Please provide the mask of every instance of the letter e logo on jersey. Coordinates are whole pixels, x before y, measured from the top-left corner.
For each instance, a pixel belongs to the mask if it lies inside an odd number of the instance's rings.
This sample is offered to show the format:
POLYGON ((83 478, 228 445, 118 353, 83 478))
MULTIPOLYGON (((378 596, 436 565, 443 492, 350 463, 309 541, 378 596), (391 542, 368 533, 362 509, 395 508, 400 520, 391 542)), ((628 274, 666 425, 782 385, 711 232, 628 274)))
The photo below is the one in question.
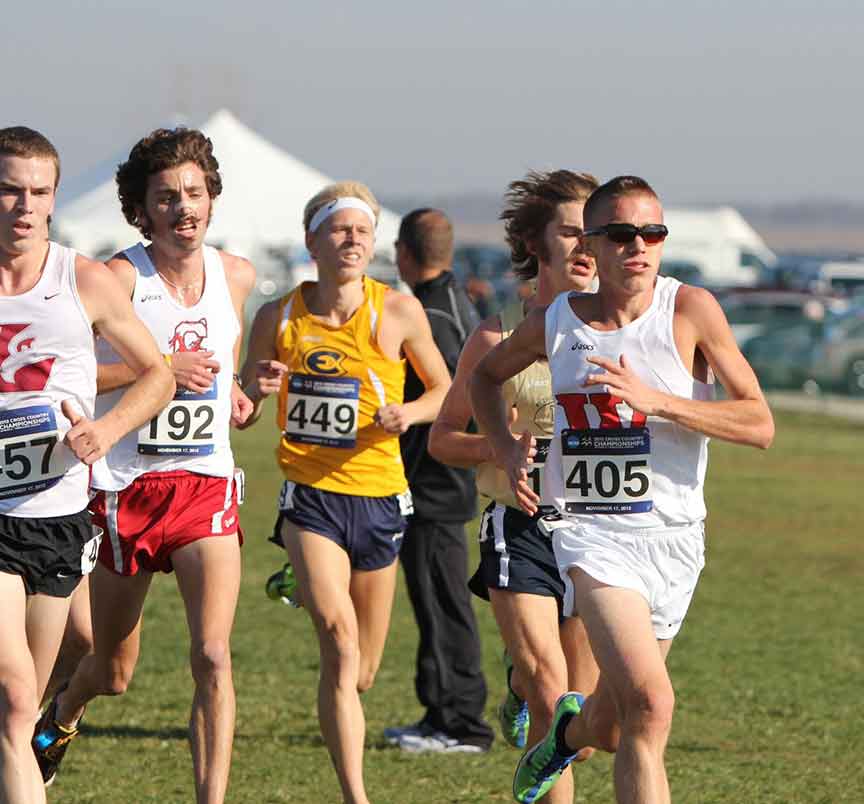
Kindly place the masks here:
POLYGON ((329 376, 341 376, 346 374, 341 365, 346 356, 343 352, 330 348, 317 348, 306 353, 303 358, 305 368, 310 372, 317 374, 329 376))
POLYGON ((35 337, 27 332, 31 324, 15 324, 7 323, 0 325, 0 393, 27 391, 42 391, 46 387, 56 355, 40 352, 35 337))
POLYGON ((182 321, 176 325, 174 334, 168 343, 173 353, 184 352, 195 352, 204 348, 204 342, 208 334, 208 327, 206 317, 195 321, 182 321))

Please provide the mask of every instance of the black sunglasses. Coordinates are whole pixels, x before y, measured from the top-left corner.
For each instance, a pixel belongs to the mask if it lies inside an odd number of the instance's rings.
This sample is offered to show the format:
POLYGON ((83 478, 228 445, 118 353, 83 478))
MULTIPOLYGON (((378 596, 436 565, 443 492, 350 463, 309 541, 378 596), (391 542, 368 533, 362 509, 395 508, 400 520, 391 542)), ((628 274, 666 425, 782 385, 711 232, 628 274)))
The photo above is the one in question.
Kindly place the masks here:
POLYGON ((591 229, 585 231, 584 235, 588 236, 605 234, 611 242, 621 244, 630 243, 639 235, 647 245, 654 245, 664 241, 668 234, 668 228, 662 224, 648 224, 641 227, 626 223, 611 223, 603 226, 591 229))

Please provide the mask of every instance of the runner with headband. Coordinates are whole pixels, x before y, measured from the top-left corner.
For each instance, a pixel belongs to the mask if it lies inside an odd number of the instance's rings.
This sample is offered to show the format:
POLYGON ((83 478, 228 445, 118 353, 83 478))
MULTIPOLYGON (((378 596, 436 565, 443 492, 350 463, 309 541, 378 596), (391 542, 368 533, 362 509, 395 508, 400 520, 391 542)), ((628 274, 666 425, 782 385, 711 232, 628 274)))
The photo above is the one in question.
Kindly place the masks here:
POLYGON ((589 745, 616 752, 614 777, 617 802, 632 804, 662 804, 671 801, 663 756, 672 720, 674 695, 665 660, 689 606, 704 560, 704 481, 709 437, 767 449, 774 436, 773 420, 754 373, 739 350, 720 306, 709 292, 658 274, 666 229, 659 197, 643 179, 623 175, 599 187, 585 204, 585 249, 596 259, 599 283, 597 295, 561 294, 547 307, 537 307, 507 340, 497 346, 478 364, 470 387, 474 410, 523 510, 534 514, 542 500, 530 486, 529 443, 511 437, 503 384, 538 359, 548 358, 555 398, 555 430, 545 467, 546 493, 560 515, 540 521, 551 532, 557 563, 566 584, 564 614, 583 618, 601 673, 596 693, 584 699, 581 690, 560 697, 547 735, 522 757, 513 782, 515 799, 530 804, 548 793, 580 749, 589 745), (724 385, 726 399, 713 400, 713 375, 724 385))
POLYGON ((366 186, 352 181, 327 186, 307 203, 304 214, 307 247, 318 267, 318 282, 305 282, 280 300, 262 306, 253 322, 243 380, 255 407, 247 425, 258 419, 264 397, 278 394, 279 463, 284 475, 274 539, 285 547, 297 581, 297 595, 316 627, 320 653, 318 717, 346 802, 368 803, 363 777, 364 716, 359 693, 370 689, 382 657, 394 595, 398 554, 411 502, 400 454, 399 437, 410 425, 433 420, 450 383, 448 370, 434 342, 426 314, 416 298, 399 293, 364 275, 374 251, 379 205, 366 186), (417 400, 403 404, 405 354, 427 390, 417 400))
MULTIPOLYGON (((512 746, 523 748, 527 739, 535 743, 548 729, 557 698, 567 689, 593 690, 598 672, 580 619, 574 617, 561 623, 560 612, 564 590, 548 534, 536 527, 541 513, 530 515, 521 510, 504 473, 494 465, 490 442, 485 435, 465 433, 472 414, 468 392, 469 381, 478 363, 494 346, 508 337, 531 309, 549 304, 560 292, 589 290, 594 284, 595 265, 582 248, 583 205, 598 183, 592 175, 560 170, 547 173, 532 173, 510 184, 502 215, 517 277, 536 282, 536 293, 526 302, 517 299, 500 313, 485 320, 468 340, 461 355, 454 381, 430 434, 430 450, 438 460, 458 466, 477 466, 478 490, 492 500, 483 515, 480 531, 480 566, 468 585, 475 594, 490 601, 506 648, 507 694, 498 712, 503 734, 512 746)), ((528 433, 536 450, 531 480, 542 497, 542 464, 552 432, 554 403, 548 364, 539 360, 505 383, 504 391, 514 439, 528 433)), ((570 774, 548 798, 548 802, 573 802, 570 774)))

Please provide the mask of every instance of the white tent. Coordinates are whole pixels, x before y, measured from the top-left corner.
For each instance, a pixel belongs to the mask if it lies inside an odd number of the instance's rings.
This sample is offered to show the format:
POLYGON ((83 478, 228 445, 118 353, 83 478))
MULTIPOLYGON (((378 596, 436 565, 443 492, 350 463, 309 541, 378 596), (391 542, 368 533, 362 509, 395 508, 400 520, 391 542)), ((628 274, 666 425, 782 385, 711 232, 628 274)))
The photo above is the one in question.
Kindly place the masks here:
MULTIPOLYGON (((213 142, 223 180, 223 191, 216 203, 206 242, 252 260, 259 269, 259 276, 273 270, 273 250, 304 249, 302 214, 306 201, 333 180, 304 164, 252 131, 225 109, 212 116, 201 128, 213 142)), ((140 239, 140 234, 126 223, 121 211, 115 181, 111 178, 62 205, 56 213, 59 236, 83 254, 103 257, 140 239)), ((382 208, 376 234, 377 254, 393 262, 393 241, 398 236, 399 215, 382 208)))

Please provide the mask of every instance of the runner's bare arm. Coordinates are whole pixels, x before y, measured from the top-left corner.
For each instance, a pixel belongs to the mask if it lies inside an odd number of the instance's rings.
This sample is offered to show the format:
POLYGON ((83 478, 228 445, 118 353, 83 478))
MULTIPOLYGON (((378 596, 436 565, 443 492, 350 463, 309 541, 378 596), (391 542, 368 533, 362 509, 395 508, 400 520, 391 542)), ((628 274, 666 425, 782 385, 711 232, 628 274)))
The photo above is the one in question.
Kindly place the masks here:
POLYGON ((738 347, 721 307, 710 293, 700 288, 685 286, 678 291, 675 318, 676 343, 683 356, 691 355, 698 349, 726 391, 728 399, 706 401, 681 398, 647 387, 630 369, 625 355, 617 362, 601 358, 587 358, 605 370, 589 378, 588 383, 606 386, 633 408, 646 414, 665 418, 708 436, 739 444, 768 448, 774 437, 773 418, 755 375, 738 347))
POLYGON ((496 315, 485 320, 474 330, 465 343, 461 352, 453 381, 429 433, 428 446, 429 453, 438 461, 453 466, 470 467, 493 460, 491 445, 485 435, 464 432, 473 415, 468 392, 469 381, 478 363, 501 339, 500 318, 496 315))
MULTIPOLYGON (((248 260, 222 252, 220 252, 225 267, 229 290, 235 312, 240 328, 234 347, 233 361, 234 369, 239 375, 240 356, 243 334, 245 304, 255 284, 256 273, 254 267, 248 260)), ((241 384, 234 382, 232 377, 231 394, 232 412, 231 423, 238 427, 245 422, 254 409, 253 404, 244 391, 241 384)))
POLYGON ((488 437, 497 465, 507 473, 513 491, 522 508, 529 513, 535 513, 540 499, 528 483, 528 467, 531 456, 532 438, 526 431, 518 441, 514 439, 509 428, 508 409, 502 390, 503 383, 523 370, 537 360, 545 357, 545 307, 539 307, 532 310, 507 339, 495 346, 478 364, 470 381, 469 392, 475 419, 488 437))
POLYGON ((122 284, 105 265, 80 256, 76 257, 76 279, 81 300, 93 324, 119 354, 137 378, 113 408, 96 421, 79 423, 76 428, 90 428, 92 449, 83 460, 89 464, 103 455, 126 433, 142 424, 161 410, 173 396, 175 383, 150 333, 134 313, 129 297, 122 284))
POLYGON ((243 429, 255 423, 260 416, 263 402, 266 397, 278 391, 288 370, 287 366, 277 360, 276 344, 280 314, 280 299, 265 303, 259 308, 251 326, 246 358, 240 373, 244 391, 253 404, 253 410, 245 421, 237 427, 243 429))
POLYGON ((385 304, 386 314, 395 318, 399 325, 398 329, 402 334, 402 348, 425 389, 419 398, 410 402, 399 404, 388 404, 378 409, 377 421, 389 433, 403 433, 413 424, 429 422, 435 418, 450 384, 449 372, 434 340, 427 316, 420 302, 415 297, 393 292, 386 297, 385 304))

